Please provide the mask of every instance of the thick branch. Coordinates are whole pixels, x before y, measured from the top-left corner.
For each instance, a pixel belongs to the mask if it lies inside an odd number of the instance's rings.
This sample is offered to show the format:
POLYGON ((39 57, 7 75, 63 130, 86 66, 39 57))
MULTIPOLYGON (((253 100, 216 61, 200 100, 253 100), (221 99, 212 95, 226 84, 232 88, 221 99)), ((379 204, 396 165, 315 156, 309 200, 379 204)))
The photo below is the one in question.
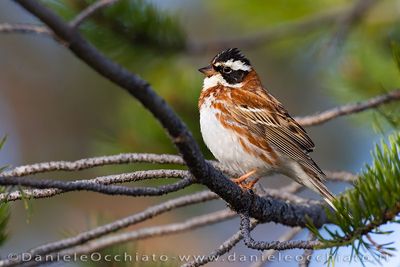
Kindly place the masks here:
POLYGON ((299 123, 304 126, 312 126, 321 124, 331 120, 340 116, 352 114, 360 112, 380 106, 380 105, 400 100, 400 89, 396 89, 386 94, 374 97, 365 101, 341 106, 319 113, 319 114, 295 118, 299 123))

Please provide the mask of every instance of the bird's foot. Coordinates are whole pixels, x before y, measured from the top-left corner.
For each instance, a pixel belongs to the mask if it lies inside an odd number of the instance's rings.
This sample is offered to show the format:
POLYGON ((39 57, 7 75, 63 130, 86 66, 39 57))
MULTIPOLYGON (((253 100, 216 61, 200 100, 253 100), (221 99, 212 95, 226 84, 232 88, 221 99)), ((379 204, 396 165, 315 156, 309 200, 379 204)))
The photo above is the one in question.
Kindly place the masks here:
POLYGON ((258 178, 249 182, 246 181, 257 171, 255 170, 253 170, 245 174, 238 178, 231 178, 231 180, 235 183, 241 188, 245 190, 252 190, 259 179, 258 178))

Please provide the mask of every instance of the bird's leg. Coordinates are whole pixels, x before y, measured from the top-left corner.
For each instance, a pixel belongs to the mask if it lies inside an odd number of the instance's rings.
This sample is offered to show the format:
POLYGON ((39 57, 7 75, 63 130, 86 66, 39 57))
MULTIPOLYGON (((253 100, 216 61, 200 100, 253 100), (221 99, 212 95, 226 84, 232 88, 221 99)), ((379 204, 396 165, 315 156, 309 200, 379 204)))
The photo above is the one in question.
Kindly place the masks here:
POLYGON ((242 184, 240 186, 241 188, 249 190, 252 190, 257 182, 258 182, 260 178, 257 178, 253 180, 248 183, 242 184))
MULTIPOLYGON (((255 170, 253 170, 245 174, 238 178, 232 178, 230 179, 240 187, 243 188, 247 188, 247 184, 244 184, 245 181, 252 175, 257 171, 255 170)), ((251 181, 249 184, 252 183, 251 181)), ((254 184, 253 185, 254 187, 254 184)))

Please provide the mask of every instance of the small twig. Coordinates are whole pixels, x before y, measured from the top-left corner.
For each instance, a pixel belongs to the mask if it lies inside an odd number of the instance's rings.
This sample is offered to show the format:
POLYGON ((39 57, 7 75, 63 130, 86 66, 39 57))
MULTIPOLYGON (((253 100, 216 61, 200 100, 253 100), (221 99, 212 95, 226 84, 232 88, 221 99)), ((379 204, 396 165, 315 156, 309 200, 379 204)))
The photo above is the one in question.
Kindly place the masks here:
POLYGON ((17 179, 13 178, 4 177, 0 179, 0 185, 6 186, 10 185, 17 186, 24 186, 42 189, 56 188, 65 191, 90 191, 110 195, 140 196, 158 196, 177 191, 186 187, 194 183, 196 179, 192 176, 188 176, 177 182, 172 184, 164 185, 157 187, 133 187, 110 185, 106 185, 85 180, 79 180, 71 182, 58 180, 32 179, 25 177, 21 177, 17 179))
MULTIPOLYGON (((314 205, 320 205, 324 204, 321 201, 308 199, 303 198, 292 193, 286 191, 285 188, 281 188, 283 189, 264 189, 265 191, 265 195, 270 197, 287 201, 293 203, 298 203, 314 205)), ((302 186, 297 187, 300 189, 302 186)))
POLYGON ((317 246, 321 245, 320 241, 298 240, 300 241, 282 241, 284 242, 276 241, 267 242, 259 241, 255 241, 250 235, 250 219, 248 215, 241 213, 240 216, 241 221, 240 225, 241 231, 244 237, 244 241, 247 247, 254 249, 261 250, 267 250, 271 249, 278 250, 283 250, 299 248, 300 249, 312 249, 317 246))
MULTIPOLYGON (((216 249, 209 253, 208 256, 194 261, 183 264, 181 267, 195 267, 202 266, 212 261, 215 261, 218 257, 223 255, 227 253, 238 243, 243 239, 243 235, 242 235, 241 231, 238 231, 228 239, 224 242, 216 249)), ((254 220, 250 224, 250 230, 252 230, 257 226, 258 222, 254 220)))
MULTIPOLYGON (((147 179, 162 178, 182 178, 190 176, 190 172, 183 170, 166 170, 156 170, 138 171, 130 173, 126 173, 114 175, 102 176, 92 179, 72 181, 68 183, 90 183, 106 185, 114 184, 119 183, 124 183, 134 181, 138 181, 147 179)), ((67 192, 61 189, 53 188, 49 188, 47 189, 27 189, 4 193, 0 193, 0 202, 5 200, 8 201, 13 201, 23 199, 36 198, 45 198, 54 196, 60 194, 67 192)))
POLYGON ((380 105, 388 103, 394 101, 400 100, 400 89, 396 89, 386 94, 374 97, 365 101, 352 104, 343 105, 323 112, 318 114, 302 117, 297 117, 296 119, 301 125, 306 126, 312 126, 321 124, 331 120, 340 116, 342 116, 357 113, 365 110, 374 108, 380 105))
POLYGON ((114 4, 120 0, 99 0, 87 7, 77 15, 74 19, 70 21, 69 25, 73 28, 76 28, 88 18, 97 11, 107 6, 114 4))
MULTIPOLYGON (((215 260, 219 257, 229 252, 237 243, 243 239, 243 236, 241 230, 239 230, 216 249, 210 253, 207 257, 190 262, 183 265, 180 267, 195 267, 204 265, 210 262, 215 260)), ((297 182, 293 182, 279 190, 287 193, 294 193, 298 191, 301 187, 297 182)), ((259 223, 255 220, 250 221, 250 231, 254 229, 259 223)), ((268 195, 273 189, 268 189, 262 188, 263 192, 262 191, 262 196, 268 195)), ((301 229, 299 226, 293 229, 301 229)))
POLYGON ((358 175, 356 175, 350 172, 344 171, 332 171, 324 170, 324 172, 326 175, 327 180, 332 181, 345 182, 349 183, 353 183, 358 179, 358 175))
MULTIPOLYGON (((234 218, 237 214, 229 209, 225 209, 220 211, 215 212, 195 217, 194 217, 183 222, 170 224, 166 225, 143 228, 136 231, 128 232, 105 237, 91 241, 83 245, 73 247, 69 249, 62 250, 48 257, 41 257, 40 260, 47 261, 57 260, 58 258, 62 258, 67 255, 77 255, 88 254, 94 251, 98 251, 110 246, 124 243, 129 241, 149 238, 179 233, 197 228, 199 227, 206 226, 226 220, 234 218)), ((36 266, 41 264, 41 261, 31 261, 28 266, 36 266)), ((14 265, 3 265, 0 260, 0 266, 16 266, 14 265)))
POLYGON ((297 192, 304 187, 300 184, 296 182, 291 182, 289 185, 282 187, 284 188, 279 189, 284 192, 293 194, 297 192))
POLYGON ((30 33, 48 36, 50 37, 54 37, 54 36, 51 30, 46 27, 41 25, 29 24, 25 24, 19 23, 15 24, 5 23, 0 23, 0 33, 30 33))
MULTIPOLYGON (((261 267, 272 258, 277 251, 275 250, 267 250, 262 252, 260 257, 261 257, 260 261, 258 261, 249 266, 251 267, 261 267)), ((281 236, 278 239, 278 241, 283 242, 288 241, 292 239, 301 231, 302 231, 302 228, 298 227, 294 227, 287 231, 281 236)))
POLYGON ((184 160, 179 155, 161 154, 139 153, 128 153, 126 154, 122 154, 107 156, 88 158, 82 159, 75 161, 56 161, 39 163, 28 165, 20 166, 13 169, 4 171, 0 173, 0 177, 19 177, 53 171, 76 171, 88 169, 101 166, 134 163, 143 163, 141 162, 159 164, 174 164, 185 165, 184 160))
POLYGON ((207 191, 197 193, 177 198, 165 202, 148 208, 143 211, 127 217, 81 233, 75 236, 40 246, 18 255, 12 260, 6 260, 0 261, 0 266, 13 266, 21 263, 23 254, 26 253, 33 256, 38 255, 44 255, 71 247, 79 245, 108 234, 149 219, 161 214, 177 208, 186 206, 211 200, 219 198, 216 194, 207 191))

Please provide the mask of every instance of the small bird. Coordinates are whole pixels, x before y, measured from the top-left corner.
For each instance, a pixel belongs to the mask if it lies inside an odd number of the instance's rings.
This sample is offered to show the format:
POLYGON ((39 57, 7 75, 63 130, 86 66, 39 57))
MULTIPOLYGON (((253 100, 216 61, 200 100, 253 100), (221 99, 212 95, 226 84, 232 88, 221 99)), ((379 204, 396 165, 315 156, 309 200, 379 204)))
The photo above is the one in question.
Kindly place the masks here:
POLYGON ((217 160, 234 171, 243 175, 232 180, 243 189, 252 189, 257 181, 262 177, 276 173, 284 174, 299 183, 322 195, 326 202, 335 209, 332 203, 334 196, 323 183, 326 176, 309 155, 314 150, 314 144, 303 128, 291 117, 282 104, 263 87, 259 77, 247 58, 236 48, 232 48, 223 51, 216 55, 208 66, 199 69, 205 76, 203 87, 199 99, 198 105, 200 113, 200 120, 201 132, 205 143, 217 160))

